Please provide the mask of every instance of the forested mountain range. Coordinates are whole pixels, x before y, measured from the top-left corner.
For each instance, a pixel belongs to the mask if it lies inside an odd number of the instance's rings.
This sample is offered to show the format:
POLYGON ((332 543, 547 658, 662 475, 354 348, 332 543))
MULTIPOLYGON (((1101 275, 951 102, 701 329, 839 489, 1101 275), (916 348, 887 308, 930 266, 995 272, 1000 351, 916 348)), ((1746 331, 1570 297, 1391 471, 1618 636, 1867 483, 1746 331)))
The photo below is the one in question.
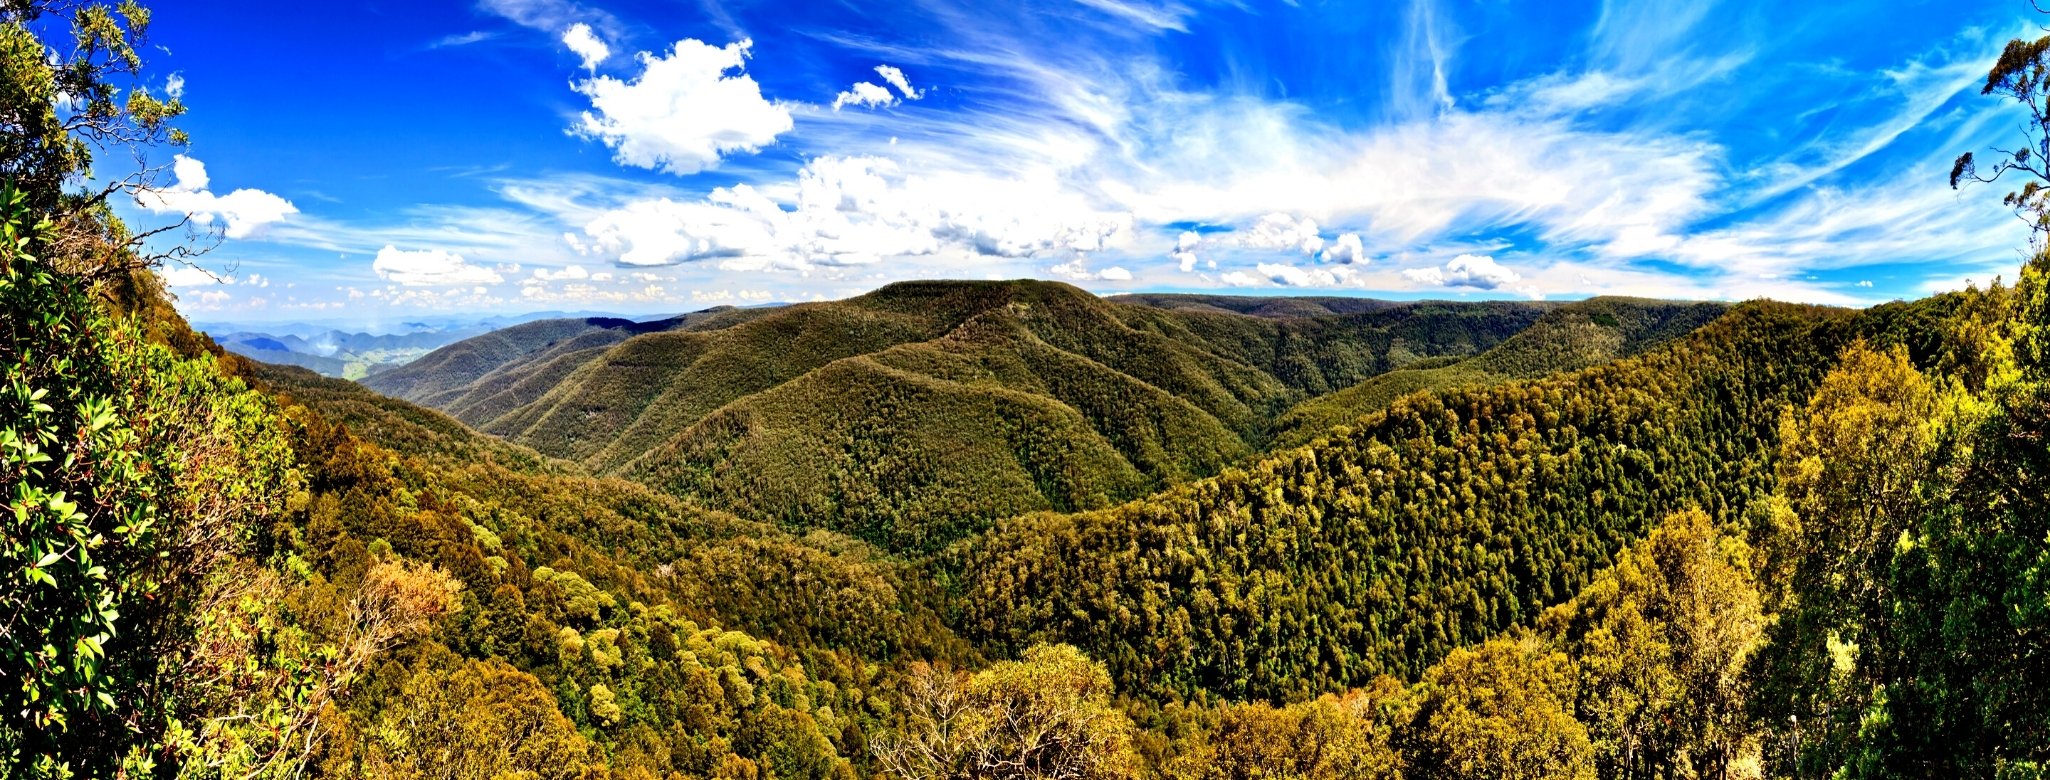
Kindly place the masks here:
POLYGON ((1299 444, 1383 408, 1403 396, 1425 390, 1440 390, 1531 378, 1598 365, 1622 357, 1634 355, 1686 335, 1724 313, 1726 305, 1712 302, 1683 303, 1611 298, 1599 298, 1567 304, 1548 312, 1530 327, 1481 354, 1465 359, 1424 360, 1298 404, 1275 423, 1275 445, 1299 444))
MULTIPOLYGON (((1732 305, 1607 298, 1565 303, 1405 303, 1162 295, 1103 300, 1066 284, 1027 282, 902 282, 847 301, 699 312, 651 322, 585 316, 527 323, 464 340, 361 384, 239 357, 187 324, 164 291, 162 262, 79 184, 95 153, 79 134, 170 145, 182 104, 111 86, 138 63, 148 15, 132 3, 0 6, 0 81, 33 110, 0 117, 26 143, 0 146, 0 566, 0 777, 958 779, 2044 777, 2050 764, 2050 251, 2033 251, 2015 282, 1857 310, 1756 300, 1732 305), (77 50, 41 46, 52 29, 95 41, 77 50)), ((2048 94, 2049 38, 2011 43, 1989 77, 1988 92, 2037 101, 2048 94)), ((2038 178, 2007 202, 2050 226, 2038 178)))
POLYGON ((488 433, 747 516, 844 531, 897 550, 930 550, 1000 517, 1032 510, 1101 507, 1210 473, 1259 451, 1274 420, 1295 402, 1425 358, 1475 355, 1526 329, 1554 305, 1527 303, 1376 304, 1357 314, 1279 319, 1216 311, 1115 304, 1059 282, 904 282, 848 301, 705 313, 635 326, 577 321, 531 323, 451 345, 403 369, 365 380, 366 386, 439 407, 488 433))

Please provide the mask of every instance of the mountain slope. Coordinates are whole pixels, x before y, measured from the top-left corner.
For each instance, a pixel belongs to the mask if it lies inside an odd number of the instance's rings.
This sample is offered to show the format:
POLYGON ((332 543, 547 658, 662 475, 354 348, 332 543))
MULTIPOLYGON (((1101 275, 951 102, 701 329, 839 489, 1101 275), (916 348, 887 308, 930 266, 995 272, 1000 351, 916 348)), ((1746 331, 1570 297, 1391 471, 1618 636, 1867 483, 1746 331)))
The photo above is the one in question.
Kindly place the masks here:
POLYGON ((1581 369, 1643 352, 1694 331, 1727 311, 1727 306, 1715 303, 1674 302, 1619 298, 1596 298, 1569 304, 1549 312, 1530 327, 1480 355, 1445 365, 1420 365, 1388 372, 1342 390, 1313 398, 1294 407, 1276 423, 1274 440, 1277 446, 1299 445, 1383 408, 1402 396, 1423 390, 1487 385, 1581 369))
POLYGON ((1927 358, 1930 313, 1947 305, 1939 300, 1859 312, 1766 303, 1745 304, 1692 335, 1637 357, 1541 380, 1409 396, 1337 436, 1116 508, 1076 514, 1041 514, 1012 519, 950 551, 948 579, 957 583, 958 627, 997 654, 1044 642, 1072 642, 1107 664, 1123 689, 1166 699, 1211 695, 1287 700, 1367 682, 1382 672, 1412 677, 1454 647, 1478 642, 1570 596, 1657 517, 1695 506, 1725 521, 1769 488, 1779 412, 1805 398, 1845 344, 1858 337, 1905 343, 1927 358))
POLYGON ((504 383, 504 376, 487 378, 497 372, 512 371, 572 350, 608 345, 642 333, 693 328, 743 317, 748 310, 721 307, 646 323, 611 317, 545 319, 509 326, 441 347, 402 367, 362 380, 364 385, 383 394, 410 401, 446 407, 459 403, 463 392, 481 384, 487 386, 504 383))
POLYGON ((474 569, 484 556, 518 551, 531 558, 526 566, 574 567, 601 584, 620 586, 636 598, 671 600, 684 615, 705 624, 736 628, 804 650, 853 652, 883 662, 905 655, 968 658, 973 653, 938 621, 935 594, 920 585, 912 569, 859 542, 827 533, 795 536, 768 525, 689 505, 629 481, 593 476, 576 465, 480 434, 438 412, 369 392, 351 382, 321 377, 297 368, 256 364, 247 370, 270 394, 313 411, 304 435, 327 444, 306 448, 318 495, 324 461, 368 458, 410 484, 425 486, 420 497, 454 509, 483 533, 458 529, 451 540, 420 530, 390 531, 409 525, 434 525, 433 512, 394 514, 371 505, 391 499, 371 493, 353 495, 330 510, 365 526, 348 530, 358 536, 383 538, 405 551, 415 546, 427 560, 456 559, 458 569, 474 569), (630 579, 611 583, 599 574, 612 572, 630 579), (511 551, 490 549, 500 538, 511 551), (321 450, 353 451, 325 456, 321 450))
POLYGON ((1283 319, 1119 304, 1059 283, 902 282, 847 301, 798 305, 690 326, 647 324, 640 333, 588 323, 535 324, 532 334, 453 345, 417 370, 365 383, 434 405, 487 432, 607 474, 635 476, 666 490, 762 519, 844 530, 893 549, 933 549, 1015 512, 1105 506, 1211 473, 1258 450, 1274 418, 1293 403, 1427 357, 1475 355, 1526 328, 1553 305, 1528 303, 1392 304, 1349 315, 1283 319))

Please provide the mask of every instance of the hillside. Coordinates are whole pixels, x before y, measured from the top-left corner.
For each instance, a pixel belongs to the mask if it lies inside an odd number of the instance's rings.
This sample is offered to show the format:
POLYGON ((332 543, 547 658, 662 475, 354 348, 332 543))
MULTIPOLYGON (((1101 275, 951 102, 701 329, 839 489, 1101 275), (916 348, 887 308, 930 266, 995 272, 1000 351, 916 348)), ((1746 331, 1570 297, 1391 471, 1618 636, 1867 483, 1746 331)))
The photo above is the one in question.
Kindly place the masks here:
POLYGON ((340 4, 277 7, 269 38, 233 34, 251 9, 181 3, 162 25, 135 0, 0 2, 0 567, 0 780, 1792 780, 2050 779, 2050 186, 2050 34, 1979 54, 2014 11, 1927 4, 1875 14, 1783 4, 1678 14, 1650 3, 1561 16, 1545 4, 901 4, 834 10, 716 3, 719 29, 793 32, 720 45, 672 9, 520 0, 477 4, 463 21, 340 4), (1921 294, 2002 268, 2011 246, 2028 247, 2016 279, 1857 309, 1777 301, 1466 302, 1152 294, 1105 297, 1045 281, 902 281, 844 301, 713 309, 643 322, 596 312, 487 315, 515 300, 566 306, 792 298, 908 274, 1057 274, 1109 289, 1171 285, 1494 296, 1581 288, 1751 291, 1838 302, 1921 294), (351 74, 341 88, 276 90, 272 44, 351 74), (360 383, 249 355, 357 374, 404 353, 425 359, 360 383), (1908 176, 1957 145, 1947 194, 1908 176), (391 95, 478 96, 444 117, 391 95), (187 76, 194 104, 229 109, 186 135, 187 76), (1001 100, 1021 85, 1054 85, 1053 100, 1001 100), (263 322, 195 330, 196 313, 263 322), (1707 62, 1724 79, 1658 79, 1707 62), (1303 29, 1342 34, 1344 46, 1304 45, 1303 29), (997 56, 932 57, 935 41, 997 56), (2010 105, 1975 117, 1972 92, 2010 105), (1389 71, 1397 90, 1354 88, 1389 71))
POLYGON ((1384 408, 1402 396, 1424 390, 1482 386, 1585 368, 1640 353, 1691 333, 1728 310, 1723 304, 1654 301, 1617 298, 1597 298, 1572 303, 1546 313, 1533 326, 1478 356, 1442 364, 1420 363, 1376 376, 1351 387, 1310 399, 1292 408, 1275 423, 1275 446, 1299 445, 1384 408))
MULTIPOLYGON (((802 536, 676 501, 630 481, 592 476, 577 466, 472 431, 440 413, 366 391, 351 382, 319 377, 295 368, 256 365, 250 375, 268 394, 310 410, 301 456, 312 466, 315 511, 334 512, 341 526, 328 532, 386 540, 403 553, 465 571, 509 545, 525 557, 524 566, 581 572, 598 584, 635 598, 672 600, 682 615, 705 625, 734 627, 803 650, 851 650, 878 662, 905 654, 965 657, 969 650, 939 623, 932 594, 920 591, 909 568, 854 540, 823 533, 802 536), (379 492, 402 482, 431 487, 407 500, 448 506, 469 530, 444 526, 450 519, 390 510, 398 495, 379 492), (389 470, 395 482, 375 490, 350 489, 356 462, 382 463, 370 472, 389 470), (344 496, 350 500, 324 507, 322 500, 344 496)), ((492 582, 472 583, 489 593, 492 582)))
POLYGON ((1043 642, 1072 642, 1106 663, 1122 687, 1172 698, 1211 695, 1290 699, 1367 682, 1380 673, 1412 677, 1451 650, 1532 620, 1544 607, 1566 599, 1660 516, 1694 507, 1725 523, 1771 489, 1780 409, 1803 402, 1841 349, 1857 336, 1910 345, 1923 362, 1935 360, 1937 323, 1952 301, 1934 300, 1859 312, 1766 303, 1744 304, 1685 338, 1634 358, 1539 380, 1410 395, 1330 438, 1136 502, 1101 511, 1020 516, 950 551, 962 630, 1002 654, 1043 642))
POLYGON ((545 319, 518 324, 480 334, 434 350, 409 363, 362 380, 364 386, 396 398, 453 408, 463 405, 462 392, 480 386, 487 387, 514 384, 524 375, 523 369, 549 362, 562 355, 613 344, 639 334, 700 327, 744 319, 751 313, 764 311, 718 307, 694 313, 644 322, 606 317, 545 319))
POLYGON ((1351 315, 1284 319, 1117 304, 1055 282, 900 283, 854 299, 635 325, 553 320, 449 346, 413 366, 368 380, 365 385, 441 408, 475 427, 602 473, 635 477, 659 488, 760 519, 845 531, 893 549, 932 550, 1010 513, 1104 507, 1211 473, 1260 449, 1273 418, 1296 401, 1429 357, 1474 355, 1523 330, 1552 306, 1526 303, 1394 304, 1351 315))

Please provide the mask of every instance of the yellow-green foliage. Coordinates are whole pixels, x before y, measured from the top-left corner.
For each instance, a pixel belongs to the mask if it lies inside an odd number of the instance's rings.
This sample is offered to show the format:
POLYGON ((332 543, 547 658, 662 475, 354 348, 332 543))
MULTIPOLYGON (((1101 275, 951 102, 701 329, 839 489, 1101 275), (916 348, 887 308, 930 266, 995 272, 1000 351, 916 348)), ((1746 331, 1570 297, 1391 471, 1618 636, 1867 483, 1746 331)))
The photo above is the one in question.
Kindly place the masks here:
POLYGON ((1581 369, 1643 352, 1690 333, 1721 315, 1728 308, 1720 304, 1658 301, 1610 297, 1569 303, 1548 312, 1531 326, 1485 352, 1457 362, 1399 369, 1296 405, 1275 424, 1277 445, 1303 444, 1327 433, 1334 427, 1351 424, 1411 393, 1487 385, 1581 369))
POLYGON ((905 778, 988 778, 992 780, 1023 780, 1052 777, 1098 780, 1131 777, 1137 769, 1130 719, 1112 704, 1112 684, 1105 670, 1070 646, 1041 646, 1028 649, 1018 661, 1001 662, 974 674, 951 672, 919 664, 904 681, 902 722, 895 733, 878 740, 875 751, 886 773, 905 778))
POLYGON ((1527 326, 1545 307, 1533 304, 1400 304, 1354 315, 1284 320, 1112 304, 1065 285, 1035 282, 897 284, 848 301, 800 305, 747 316, 719 313, 636 327, 653 331, 626 339, 629 329, 572 321, 537 323, 449 347, 411 367, 377 377, 369 385, 441 406, 474 425, 602 472, 624 475, 747 517, 847 532, 894 550, 925 552, 980 530, 997 517, 1037 510, 1067 511, 1116 503, 1214 472, 1255 452, 1273 416, 1301 397, 1349 385, 1423 356, 1477 353, 1527 326), (563 336, 559 344, 536 346, 550 333, 563 336), (496 358, 509 362, 480 374, 496 358))
POLYGON ((1339 436, 1137 502, 1097 512, 1015 518, 952 551, 963 630, 1000 651, 1046 641, 1071 641, 1104 661, 1123 686, 1151 694, 1273 698, 1300 697, 1365 682, 1382 673, 1413 676, 1448 651, 1533 620, 1545 607, 1570 597, 1619 551, 1674 507, 1698 506, 1725 521, 1772 486, 1777 411, 1805 398, 1842 346, 1859 333, 1888 334, 1904 317, 1896 306, 1863 313, 1752 302, 1666 348, 1585 371, 1491 388, 1410 396, 1339 436))
POLYGON ((1419 776, 1502 780, 1543 777, 1591 780, 1595 777, 1594 751, 1585 728, 1570 714, 1578 683, 1572 659, 1532 639, 1495 639, 1474 648, 1455 650, 1425 675, 1420 691, 1418 747, 1412 761, 1419 776))

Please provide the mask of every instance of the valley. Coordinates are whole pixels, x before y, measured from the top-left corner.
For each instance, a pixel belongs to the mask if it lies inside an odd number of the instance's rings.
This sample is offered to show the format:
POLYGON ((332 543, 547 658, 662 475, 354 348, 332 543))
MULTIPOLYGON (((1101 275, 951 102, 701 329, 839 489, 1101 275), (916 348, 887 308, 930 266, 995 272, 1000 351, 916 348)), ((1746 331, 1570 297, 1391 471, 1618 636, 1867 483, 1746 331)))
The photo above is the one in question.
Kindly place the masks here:
POLYGON ((1795 780, 2050 777, 2050 168, 2050 11, 1912 3, 1875 12, 1793 4, 1142 3, 676 4, 502 0, 402 7, 284 4, 5 0, 0 23, 0 780, 1795 780))

